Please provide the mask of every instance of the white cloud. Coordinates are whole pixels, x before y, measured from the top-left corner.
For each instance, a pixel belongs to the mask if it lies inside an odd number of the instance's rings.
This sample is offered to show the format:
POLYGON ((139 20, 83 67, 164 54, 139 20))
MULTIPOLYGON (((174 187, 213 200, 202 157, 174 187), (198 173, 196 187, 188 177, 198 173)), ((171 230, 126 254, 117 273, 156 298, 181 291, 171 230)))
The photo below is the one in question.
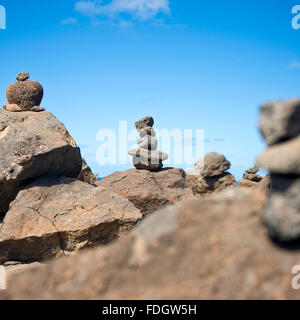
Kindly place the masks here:
POLYGON ((118 19, 125 14, 129 15, 132 19, 137 20, 145 21, 155 17, 161 13, 166 14, 170 13, 169 0, 112 0, 108 3, 101 0, 80 1, 75 3, 75 10, 80 13, 92 17, 97 16, 101 16, 106 18, 110 20, 118 19))
POLYGON ((300 69, 300 61, 296 61, 292 62, 289 66, 289 68, 294 69, 300 69))
POLYGON ((67 18, 63 19, 60 23, 64 25, 72 24, 76 24, 77 23, 77 19, 72 17, 67 18))

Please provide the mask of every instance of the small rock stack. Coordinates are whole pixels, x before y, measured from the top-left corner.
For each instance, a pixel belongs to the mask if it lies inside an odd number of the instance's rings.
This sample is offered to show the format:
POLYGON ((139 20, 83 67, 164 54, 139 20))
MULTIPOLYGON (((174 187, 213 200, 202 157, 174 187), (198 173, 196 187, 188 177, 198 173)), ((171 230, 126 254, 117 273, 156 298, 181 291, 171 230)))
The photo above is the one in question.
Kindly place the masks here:
POLYGON ((269 170, 271 174, 271 190, 269 199, 263 215, 264 222, 272 238, 281 242, 288 242, 300 239, 300 138, 300 100, 296 99, 292 99, 287 101, 278 101, 267 103, 261 107, 260 122, 259 124, 261 132, 269 147, 259 157, 257 161, 257 165, 262 168, 269 170))
POLYGON ((227 160, 225 156, 214 152, 212 153, 208 153, 204 158, 199 160, 195 165, 193 171, 188 172, 187 182, 190 187, 196 195, 199 194, 212 193, 216 192, 221 191, 227 188, 236 188, 236 181, 233 175, 225 171, 227 171, 231 166, 231 163, 227 160))
POLYGON ((155 132, 153 128, 154 122, 153 118, 150 116, 146 116, 148 117, 143 118, 135 123, 135 126, 139 134, 141 139, 137 143, 140 148, 129 151, 129 155, 133 156, 133 163, 136 169, 140 169, 152 171, 156 171, 163 168, 163 161, 168 160, 168 155, 157 150, 158 142, 155 132))
POLYGON ((259 170, 260 169, 255 166, 255 167, 247 169, 243 175, 243 179, 240 180, 238 185, 240 186, 238 187, 249 187, 249 188, 257 186, 258 183, 263 180, 263 177, 257 174, 257 173, 259 170))
POLYGON ((29 73, 21 72, 16 77, 17 81, 8 86, 6 91, 6 95, 8 103, 4 104, 3 107, 5 110, 13 112, 30 111, 38 112, 46 110, 40 106, 43 96, 43 87, 39 82, 35 81, 30 81, 28 80, 30 76, 29 73))

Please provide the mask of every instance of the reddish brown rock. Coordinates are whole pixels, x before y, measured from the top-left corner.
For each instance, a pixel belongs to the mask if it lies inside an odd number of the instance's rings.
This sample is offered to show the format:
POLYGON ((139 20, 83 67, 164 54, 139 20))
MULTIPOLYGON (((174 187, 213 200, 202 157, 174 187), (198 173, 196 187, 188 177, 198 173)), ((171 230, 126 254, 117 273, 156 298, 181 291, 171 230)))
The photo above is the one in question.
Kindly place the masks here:
POLYGON ((97 178, 93 173, 91 169, 86 162, 85 159, 82 159, 82 168, 80 173, 78 177, 78 178, 80 181, 88 183, 92 185, 95 185, 97 181, 97 178))
POLYGON ((234 176, 229 173, 225 173, 221 175, 213 177, 204 177, 201 175, 191 175, 187 176, 187 183, 189 187, 193 190, 194 194, 199 195, 208 194, 222 191, 228 188, 235 188, 236 186, 236 181, 234 177, 234 176))
POLYGON ((98 248, 70 257, 59 259, 16 275, 8 284, 8 290, 2 293, 2 298, 11 299, 300 299, 300 291, 294 290, 291 285, 293 266, 300 263, 300 251, 286 250, 273 244, 266 235, 266 231, 261 222, 261 212, 266 200, 265 192, 245 190, 237 192, 230 191, 162 210, 150 216, 133 231, 122 240, 103 248, 98 248))
POLYGON ((121 236, 137 222, 142 216, 139 210, 127 200, 106 189, 90 185, 71 178, 41 178, 19 192, 18 196, 12 204, 4 219, 0 234, 0 262, 13 260, 27 262, 40 261, 59 256, 97 244, 105 244, 121 236))
POLYGON ((17 113, 4 110, 0 110, 0 211, 0 215, 4 214, 8 211, 9 204, 15 197, 20 189, 29 181, 31 181, 41 176, 64 176, 77 178, 82 168, 82 161, 80 151, 74 140, 70 135, 63 124, 56 119, 51 113, 45 112, 23 112, 17 113))
POLYGON ((43 88, 39 82, 35 81, 31 81, 27 80, 28 81, 17 81, 7 87, 6 94, 7 100, 9 104, 15 104, 19 106, 22 110, 27 111, 36 106, 39 106, 42 100, 43 96, 43 88))
POLYGON ((140 170, 132 169, 122 172, 116 172, 106 177, 97 184, 99 185, 108 188, 122 197, 124 197, 131 201, 143 214, 147 214, 151 212, 167 205, 173 204, 182 200, 192 198, 193 196, 192 190, 187 186, 186 179, 186 175, 184 171, 180 169, 169 169, 167 168, 157 172, 151 172, 147 170, 140 170))
POLYGON ((241 179, 238 184, 238 187, 243 187, 248 188, 257 187, 257 182, 252 181, 244 179, 241 179))

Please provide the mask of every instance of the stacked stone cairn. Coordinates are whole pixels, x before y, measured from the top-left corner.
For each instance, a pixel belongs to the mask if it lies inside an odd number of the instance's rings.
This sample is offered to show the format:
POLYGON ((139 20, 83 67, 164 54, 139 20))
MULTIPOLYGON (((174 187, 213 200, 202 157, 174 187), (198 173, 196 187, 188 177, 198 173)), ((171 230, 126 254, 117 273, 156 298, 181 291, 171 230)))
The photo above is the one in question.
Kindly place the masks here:
POLYGON ((215 152, 205 154, 205 157, 197 161, 192 171, 188 171, 187 182, 189 186, 193 191, 195 195, 202 194, 218 192, 228 188, 236 188, 236 181, 233 175, 226 171, 231 167, 231 163, 227 160, 225 156, 215 152))
POLYGON ((133 156, 133 163, 136 169, 144 170, 155 171, 159 170, 163 168, 163 161, 168 160, 168 155, 157 150, 158 145, 158 141, 156 137, 156 134, 153 128, 154 122, 153 118, 150 116, 146 116, 148 117, 143 118, 135 123, 135 126, 138 132, 141 139, 137 143, 140 148, 129 151, 129 155, 133 156))
POLYGON ((259 184, 258 183, 262 181, 263 179, 264 178, 256 173, 260 170, 255 165, 255 167, 247 169, 243 175, 243 179, 240 180, 238 185, 240 186, 238 187, 249 187, 247 188, 255 187, 259 184))
POLYGON ((260 129, 268 147, 259 157, 257 161, 257 165, 262 168, 269 170, 271 175, 271 189, 269 198, 263 214, 263 219, 271 237, 278 242, 292 242, 300 239, 300 100, 296 99, 292 99, 287 101, 276 101, 267 103, 261 107, 260 118, 260 129))
POLYGON ((9 85, 6 91, 6 95, 8 103, 4 103, 3 107, 6 111, 17 112, 27 111, 40 112, 46 109, 40 106, 43 96, 43 88, 41 84, 36 81, 32 81, 28 80, 30 77, 29 73, 25 72, 21 72, 16 77, 17 81, 9 85))

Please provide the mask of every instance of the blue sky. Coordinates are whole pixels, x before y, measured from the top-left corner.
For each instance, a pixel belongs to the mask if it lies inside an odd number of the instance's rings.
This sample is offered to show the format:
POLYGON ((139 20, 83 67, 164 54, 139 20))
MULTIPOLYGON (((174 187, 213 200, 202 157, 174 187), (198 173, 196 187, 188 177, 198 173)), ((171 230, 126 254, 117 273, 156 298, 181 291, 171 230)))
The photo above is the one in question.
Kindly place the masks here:
POLYGON ((0 84, 1 103, 6 102, 5 91, 8 84, 13 82, 18 71, 30 71, 32 79, 40 81, 44 86, 45 94, 42 104, 62 121, 81 147, 83 155, 94 171, 104 176, 114 171, 133 167, 129 162, 126 166, 115 165, 100 166, 96 161, 96 152, 100 144, 96 139, 97 131, 103 128, 118 129, 118 120, 127 120, 133 129, 135 120, 149 114, 155 118, 156 128, 205 129, 205 152, 215 151, 225 154, 232 164, 231 172, 240 178, 243 170, 251 166, 264 145, 257 128, 259 104, 269 100, 300 96, 300 30, 295 30, 291 27, 292 7, 300 2, 285 0, 254 0, 250 1, 234 0, 223 1, 201 0, 118 0, 100 1, 50 0, 0 0, 0 5, 5 6, 7 14, 7 30, 0 30, 1 79, 0 84))

